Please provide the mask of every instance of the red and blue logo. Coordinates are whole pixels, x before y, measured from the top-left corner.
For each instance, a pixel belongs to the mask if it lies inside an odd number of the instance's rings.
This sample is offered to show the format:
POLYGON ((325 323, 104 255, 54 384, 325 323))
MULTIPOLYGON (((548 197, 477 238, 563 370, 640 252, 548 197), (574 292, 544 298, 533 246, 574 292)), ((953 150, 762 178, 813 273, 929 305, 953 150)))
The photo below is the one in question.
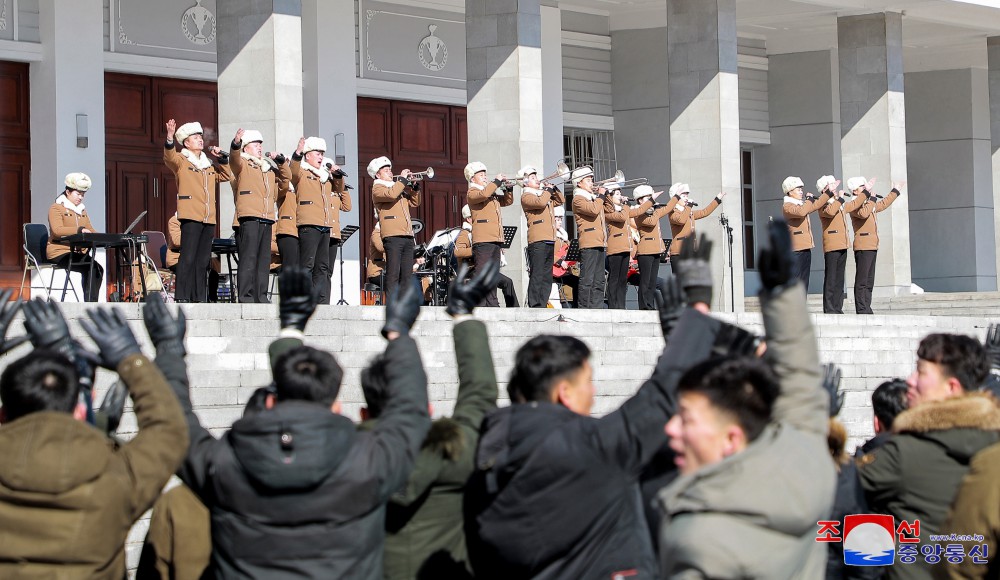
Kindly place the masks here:
POLYGON ((881 566, 893 564, 895 556, 895 548, 894 533, 895 529, 893 516, 877 514, 865 514, 861 515, 847 515, 844 519, 844 535, 843 545, 844 561, 846 565, 855 566, 881 566))

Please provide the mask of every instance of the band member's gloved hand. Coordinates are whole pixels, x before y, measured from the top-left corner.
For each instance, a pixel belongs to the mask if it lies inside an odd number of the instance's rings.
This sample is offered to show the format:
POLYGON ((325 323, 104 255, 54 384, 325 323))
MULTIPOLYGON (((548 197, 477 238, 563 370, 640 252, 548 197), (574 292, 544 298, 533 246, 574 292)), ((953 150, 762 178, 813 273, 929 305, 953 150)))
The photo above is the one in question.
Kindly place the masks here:
POLYGON ((33 346, 37 348, 46 348, 60 351, 70 357, 71 353, 67 351, 71 340, 69 328, 56 302, 46 302, 39 297, 23 305, 24 315, 24 326, 33 346))
POLYGON ((665 340, 669 340, 669 336, 683 312, 685 305, 683 293, 678 279, 675 275, 666 280, 664 289, 658 289, 654 295, 657 305, 662 333, 665 340))
POLYGON ((119 310, 106 308, 95 308, 87 311, 90 320, 81 320, 81 326, 99 348, 100 354, 100 365, 111 370, 116 370, 119 364, 127 357, 141 352, 138 342, 128 325, 123 313, 119 310))
POLYGON ((500 264, 494 261, 489 263, 478 271, 472 279, 465 283, 469 268, 467 264, 462 265, 449 290, 446 312, 453 317, 471 314, 475 306, 481 303, 489 292, 495 292, 499 281, 500 264))
POLYGON ((992 370, 1000 370, 1000 324, 989 325, 984 345, 992 370))
POLYGON ((178 309, 176 318, 172 316, 163 301, 161 293, 150 293, 143 308, 143 319, 149 335, 158 353, 168 352, 181 357, 186 355, 184 344, 184 339, 186 331, 186 318, 183 310, 178 309))
POLYGON ((410 186, 409 186, 411 190, 415 192, 419 192, 421 188, 420 183, 419 181, 416 181, 412 182, 410 186))
POLYGON ((282 329, 290 328, 303 332, 307 322, 314 312, 318 301, 317 294, 313 287, 309 271, 299 267, 283 268, 279 280, 280 295, 279 308, 280 325, 282 329))
POLYGON ((702 234, 697 240, 690 239, 684 244, 678 257, 677 272, 682 287, 686 296, 688 305, 693 305, 697 303, 711 304, 713 284, 709 260, 713 243, 702 234))
POLYGON ((768 224, 768 236, 770 243, 770 247, 761 249, 758 260, 759 272, 762 284, 767 291, 773 291, 794 285, 797 281, 792 272, 792 263, 793 259, 791 238, 786 221, 778 218, 768 224))
POLYGON ((388 338, 389 333, 396 332, 406 336, 418 317, 423 300, 423 296, 419 279, 414 276, 409 283, 400 285, 396 288, 386 309, 386 320, 381 332, 384 337, 388 338))
POLYGON ((715 356, 738 357, 751 356, 754 354, 759 343, 759 338, 752 333, 738 326, 726 323, 723 323, 713 345, 713 353, 715 356))
POLYGON ((0 354, 5 353, 20 345, 28 340, 28 336, 22 336, 6 339, 6 333, 13 318, 22 305, 21 298, 11 303, 10 298, 13 293, 12 289, 0 290, 0 318, 0 354))
POLYGON ((829 363, 823 366, 823 378, 822 385, 829 397, 829 416, 832 418, 838 415, 844 403, 845 393, 839 390, 842 376, 842 372, 834 363, 829 363))
POLYGON ((95 426, 110 435, 115 433, 121 421, 128 396, 128 392, 124 385, 121 381, 115 381, 108 390, 95 414, 95 426))

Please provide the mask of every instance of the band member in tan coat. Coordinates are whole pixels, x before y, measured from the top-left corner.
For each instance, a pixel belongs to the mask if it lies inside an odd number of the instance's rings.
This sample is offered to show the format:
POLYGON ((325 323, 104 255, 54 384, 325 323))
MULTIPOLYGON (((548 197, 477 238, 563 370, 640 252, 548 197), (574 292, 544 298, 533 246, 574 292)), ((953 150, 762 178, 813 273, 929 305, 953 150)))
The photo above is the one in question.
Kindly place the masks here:
POLYGON ((237 240, 240 265, 237 278, 240 303, 268 303, 267 293, 270 269, 270 246, 278 196, 281 189, 286 189, 291 176, 284 154, 271 152, 265 156, 263 149, 263 137, 259 131, 239 128, 231 144, 230 163, 234 177, 233 190, 235 206, 235 216, 239 225, 237 240))
POLYGON ((554 257, 554 241, 556 236, 553 213, 554 207, 562 207, 565 203, 564 195, 557 187, 547 184, 543 185, 539 181, 536 168, 527 165, 518 172, 522 187, 521 203, 526 219, 528 230, 527 258, 530 272, 527 293, 527 305, 532 308, 546 308, 551 293, 552 281, 551 265, 554 257))
POLYGON ((420 185, 418 181, 409 181, 410 169, 403 169, 399 178, 393 177, 391 161, 385 156, 371 160, 367 168, 368 174, 375 180, 372 187, 372 196, 373 204, 377 212, 386 259, 384 288, 386 300, 391 301, 396 288, 409 282, 413 272, 415 243, 409 209, 418 207, 421 202, 420 185))
POLYGON ((652 208, 652 199, 647 197, 638 205, 630 208, 628 199, 623 196, 618 183, 612 183, 607 186, 609 194, 604 203, 605 220, 607 224, 607 261, 608 265, 607 292, 607 304, 609 309, 625 309, 627 281, 630 260, 635 249, 629 226, 630 219, 645 213, 646 210, 652 208))
POLYGON ((369 284, 375 284, 381 289, 384 285, 383 277, 385 265, 385 252, 380 229, 380 224, 376 221, 374 228, 370 237, 368 262, 366 270, 366 278, 369 284))
POLYGON ((794 256, 794 275, 801 280, 804 288, 808 291, 811 266, 811 255, 814 242, 811 227, 810 214, 822 208, 831 197, 828 193, 824 193, 817 199, 807 199, 804 193, 804 184, 799 177, 789 176, 782 182, 782 188, 784 195, 782 210, 783 216, 789 228, 794 256))
MULTIPOLYGON (((485 163, 471 162, 465 168, 464 173, 469 185, 467 196, 467 202, 471 211, 474 267, 478 270, 491 262, 501 263, 503 235, 501 208, 513 205, 513 192, 504 187, 505 175, 499 173, 492 182, 488 182, 485 163)), ((489 292, 484 301, 483 306, 500 306, 495 293, 489 292)))
MULTIPOLYGON (((698 204, 690 199, 690 186, 685 183, 676 183, 671 186, 669 194, 673 197, 677 195, 681 198, 670 215, 670 221, 672 233, 672 240, 669 251, 671 257, 678 255, 686 239, 691 238, 695 241, 695 221, 710 216, 721 203, 727 193, 721 192, 704 208, 700 210, 692 210, 698 204)), ((677 269, 677 260, 671 259, 671 268, 676 275, 677 269)))
MULTIPOLYGON (((658 278, 658 271, 662 255, 666 252, 660 226, 661 219, 670 215, 680 200, 680 194, 671 195, 666 204, 658 207, 650 206, 634 218, 639 237, 637 256, 639 272, 639 284, 638 288, 639 308, 645 310, 652 310, 657 308, 655 297, 658 278)), ((637 202, 642 202, 643 206, 648 202, 653 201, 663 192, 654 192, 651 186, 645 185, 635 188, 634 195, 637 202)))
POLYGON ((607 246, 607 234, 604 207, 607 190, 603 187, 595 187, 593 179, 593 169, 587 165, 574 170, 571 175, 574 188, 572 207, 577 228, 577 235, 580 251, 580 274, 577 292, 577 304, 579 308, 603 308, 605 292, 605 262, 607 246))
POLYGON ((825 266, 824 273, 823 308, 824 313, 843 314, 844 288, 847 249, 850 245, 845 216, 859 206, 863 198, 859 197, 845 204, 845 191, 837 191, 840 181, 831 175, 820 177, 817 183, 817 190, 830 196, 819 213, 821 224, 825 266))
POLYGON ((279 189, 277 201, 278 206, 277 221, 275 227, 276 241, 283 266, 299 267, 299 251, 298 230, 296 218, 297 206, 297 198, 294 187, 289 180, 285 189, 279 189))
MULTIPOLYGON (((69 173, 64 180, 65 188, 50 208, 48 216, 49 230, 50 235, 45 256, 37 257, 55 263, 58 268, 69 269, 71 256, 69 245, 56 241, 62 237, 82 233, 92 233, 96 231, 90 220, 83 203, 85 195, 92 185, 91 179, 85 173, 69 173)), ((89 253, 77 251, 72 257, 72 271, 80 274, 82 279, 82 293, 85 302, 97 302, 104 277, 104 269, 89 253)))
POLYGON ((453 254, 458 266, 466 264, 472 267, 473 250, 472 233, 473 228, 471 210, 468 205, 464 205, 461 211, 462 217, 462 227, 455 240, 453 254))
POLYGON ((901 194, 900 185, 894 186, 887 197, 878 199, 872 191, 875 179, 866 182, 864 177, 855 177, 848 180, 848 189, 856 196, 862 199, 860 206, 850 213, 854 232, 854 248, 856 267, 855 292, 856 314, 873 314, 871 307, 872 292, 874 287, 876 258, 879 242, 876 218, 876 214, 886 210, 901 194))
POLYGON ((208 298, 208 278, 211 261, 211 248, 215 233, 217 196, 216 190, 219 183, 231 181, 234 177, 229 167, 229 154, 215 146, 205 147, 202 126, 196 121, 177 127, 174 118, 166 123, 166 140, 163 157, 165 163, 174 173, 177 184, 177 211, 182 231, 182 250, 177 269, 175 297, 177 302, 205 302, 208 298), (175 136, 182 149, 176 150, 174 142, 175 136), (209 155, 219 162, 214 164, 209 155))

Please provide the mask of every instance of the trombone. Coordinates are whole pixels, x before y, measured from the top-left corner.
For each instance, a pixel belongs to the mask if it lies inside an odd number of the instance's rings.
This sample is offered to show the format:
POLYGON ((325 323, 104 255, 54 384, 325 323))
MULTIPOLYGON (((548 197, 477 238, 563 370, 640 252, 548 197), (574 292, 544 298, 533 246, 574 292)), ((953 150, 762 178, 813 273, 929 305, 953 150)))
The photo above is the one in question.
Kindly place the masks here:
MULTIPOLYGON (((554 180, 560 180, 565 181, 571 173, 570 169, 564 161, 560 160, 557 164, 555 172, 548 176, 539 180, 540 185, 559 185, 558 183, 549 183, 554 180)), ((523 187, 524 177, 514 177, 505 179, 503 183, 504 187, 511 187, 515 185, 523 187)))
POLYGON ((613 177, 601 181, 594 184, 595 187, 601 187, 616 183, 619 188, 632 187, 648 184, 648 178, 642 178, 626 179, 623 171, 620 169, 615 172, 613 177))
MULTIPOLYGON (((411 172, 407 178, 411 181, 421 181, 425 179, 433 179, 435 174, 435 170, 431 167, 427 167, 425 171, 419 172, 411 172)), ((402 177, 402 175, 393 176, 394 180, 402 177)))

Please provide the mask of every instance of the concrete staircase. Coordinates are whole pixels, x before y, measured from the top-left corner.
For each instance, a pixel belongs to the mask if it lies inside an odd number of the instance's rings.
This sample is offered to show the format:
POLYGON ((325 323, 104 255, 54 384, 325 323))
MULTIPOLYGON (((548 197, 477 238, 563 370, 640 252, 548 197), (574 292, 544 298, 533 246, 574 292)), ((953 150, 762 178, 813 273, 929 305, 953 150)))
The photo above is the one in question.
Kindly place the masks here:
MULTIPOLYGON (((955 293, 930 293, 906 295, 890 297, 874 297, 872 305, 873 312, 879 314, 986 317, 1000 319, 1000 292, 957 292, 955 293)), ((822 294, 810 294, 808 302, 810 312, 822 313, 822 294)), ((744 306, 748 312, 759 312, 759 300, 755 297, 746 297, 744 306)), ((850 292, 844 304, 844 313, 854 313, 855 303, 852 296, 850 292)))

